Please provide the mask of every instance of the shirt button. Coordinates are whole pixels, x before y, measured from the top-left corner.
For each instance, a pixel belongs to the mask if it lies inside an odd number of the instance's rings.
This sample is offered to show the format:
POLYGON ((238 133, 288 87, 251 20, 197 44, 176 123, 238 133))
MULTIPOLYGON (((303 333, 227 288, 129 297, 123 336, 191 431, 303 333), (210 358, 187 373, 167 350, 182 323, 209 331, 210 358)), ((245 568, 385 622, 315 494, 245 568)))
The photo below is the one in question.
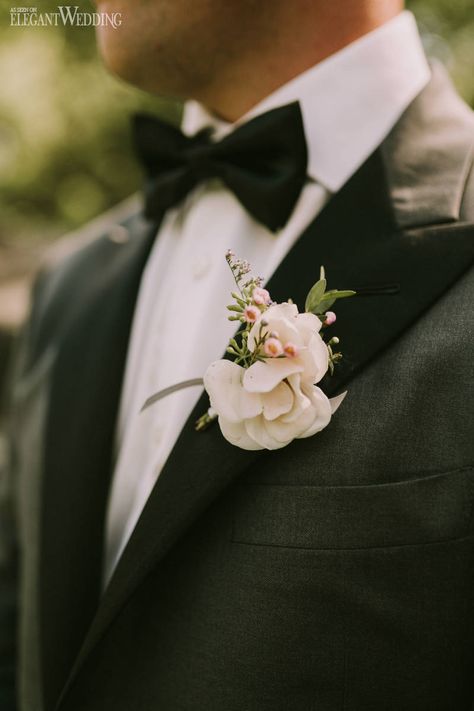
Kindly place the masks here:
POLYGON ((122 225, 117 224, 112 227, 109 231, 108 236, 111 241, 117 244, 124 244, 128 241, 130 236, 127 228, 122 225))
POLYGON ((208 272, 211 266, 211 259, 207 256, 200 256, 193 262, 192 269, 192 273, 195 279, 199 279, 205 276, 208 272))

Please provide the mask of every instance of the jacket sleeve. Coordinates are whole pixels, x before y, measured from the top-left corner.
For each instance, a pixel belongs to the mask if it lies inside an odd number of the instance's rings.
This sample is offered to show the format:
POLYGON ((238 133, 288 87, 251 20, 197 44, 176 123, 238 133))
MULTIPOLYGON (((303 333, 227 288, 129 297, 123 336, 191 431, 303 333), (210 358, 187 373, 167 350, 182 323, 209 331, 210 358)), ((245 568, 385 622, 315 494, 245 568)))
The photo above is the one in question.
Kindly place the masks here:
POLYGON ((16 509, 15 443, 13 421, 13 391, 16 378, 13 372, 18 370, 23 359, 21 354, 22 346, 17 346, 7 382, 6 392, 2 404, 2 417, 0 421, 0 708, 4 711, 12 711, 16 709, 16 684, 17 630, 19 585, 19 545, 17 532, 16 509))
POLYGON ((18 429, 15 423, 15 393, 17 385, 27 370, 32 351, 31 344, 35 321, 34 313, 39 281, 39 277, 32 291, 32 311, 27 322, 16 337, 0 402, 0 707, 1 711, 17 711, 17 647, 19 612, 21 557, 21 551, 18 521, 18 508, 17 495, 18 483, 16 454, 18 429))
POLYGON ((6 711, 12 711, 16 708, 15 699, 16 638, 18 575, 18 554, 15 528, 10 468, 3 461, 0 473, 0 617, 0 708, 6 711))

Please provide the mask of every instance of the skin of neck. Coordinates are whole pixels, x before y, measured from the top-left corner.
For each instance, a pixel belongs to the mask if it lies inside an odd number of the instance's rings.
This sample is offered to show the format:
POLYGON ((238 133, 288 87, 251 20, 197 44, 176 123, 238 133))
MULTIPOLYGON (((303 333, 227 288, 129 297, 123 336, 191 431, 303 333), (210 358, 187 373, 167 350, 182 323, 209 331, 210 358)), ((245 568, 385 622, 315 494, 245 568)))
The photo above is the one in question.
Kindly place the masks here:
POLYGON ((214 114, 227 121, 236 121, 267 96, 301 73, 394 18, 403 10, 403 2, 399 0, 332 0, 321 5, 310 0, 294 0, 290 3, 275 3, 275 12, 269 17, 264 38, 259 39, 258 46, 248 46, 244 52, 234 60, 224 64, 215 81, 201 87, 193 97, 214 114))

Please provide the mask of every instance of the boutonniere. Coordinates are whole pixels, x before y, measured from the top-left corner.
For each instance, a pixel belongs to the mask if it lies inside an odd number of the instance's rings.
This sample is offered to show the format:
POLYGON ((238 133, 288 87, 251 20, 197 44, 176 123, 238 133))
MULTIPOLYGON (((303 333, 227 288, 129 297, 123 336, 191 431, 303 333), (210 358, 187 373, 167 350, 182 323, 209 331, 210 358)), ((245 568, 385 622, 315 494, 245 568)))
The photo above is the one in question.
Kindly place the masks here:
POLYGON ((353 291, 327 290, 324 268, 321 268, 320 278, 309 291, 302 314, 293 302, 274 303, 261 278, 252 277, 250 265, 228 251, 226 259, 236 284, 236 291, 232 292, 233 303, 227 306, 230 320, 240 322, 241 326, 235 337, 230 340, 227 350, 227 358, 215 361, 207 369, 203 381, 210 400, 210 410, 196 422, 196 430, 202 430, 217 418, 223 436, 232 444, 246 450, 277 449, 284 447, 295 439, 313 436, 327 426, 347 393, 329 399, 317 385, 328 371, 333 374, 335 365, 343 355, 335 349, 340 341, 335 337, 325 340, 325 332, 336 320, 335 313, 329 310, 337 300, 354 295, 353 291))
POLYGON ((347 393, 329 399, 317 385, 328 372, 332 374, 342 355, 336 348, 340 343, 337 337, 325 338, 327 329, 335 323, 336 315, 330 309, 338 299, 354 296, 354 291, 327 290, 325 272, 322 266, 319 280, 312 286, 306 299, 304 312, 300 313, 294 302, 274 303, 261 277, 251 277, 251 266, 228 250, 226 259, 235 281, 236 291, 232 292, 233 303, 228 305, 229 319, 242 324, 237 333, 231 340, 227 348, 227 357, 211 363, 204 376, 173 385, 149 397, 143 406, 142 411, 173 392, 192 386, 204 385, 210 400, 210 408, 195 424, 196 431, 203 431, 217 420, 224 437, 232 444, 246 450, 279 449, 296 439, 313 436, 327 426, 347 393))

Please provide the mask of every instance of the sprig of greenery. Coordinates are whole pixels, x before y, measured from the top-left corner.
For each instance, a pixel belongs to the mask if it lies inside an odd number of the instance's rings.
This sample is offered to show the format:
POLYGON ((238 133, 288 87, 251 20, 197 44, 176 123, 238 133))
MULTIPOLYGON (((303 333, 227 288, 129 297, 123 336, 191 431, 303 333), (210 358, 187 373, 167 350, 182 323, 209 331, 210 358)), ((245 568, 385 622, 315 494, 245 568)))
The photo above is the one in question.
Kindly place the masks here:
MULTIPOLYGON (((251 269, 249 263, 239 259, 229 250, 226 255, 226 260, 231 271, 238 290, 231 293, 234 302, 226 306, 230 313, 229 320, 241 322, 241 327, 235 336, 231 339, 227 348, 227 352, 233 359, 235 363, 247 369, 257 361, 265 362, 270 357, 264 354, 265 341, 273 334, 268 333, 266 321, 262 319, 258 335, 255 339, 254 349, 250 351, 248 344, 249 335, 254 323, 248 319, 249 309, 253 309, 257 316, 264 313, 271 303, 257 304, 254 297, 255 289, 261 289, 263 281, 260 277, 254 278, 249 276, 251 269)), ((313 286, 306 297, 305 311, 314 314, 319 317, 324 327, 330 325, 328 310, 338 299, 347 298, 356 294, 351 290, 327 290, 327 282, 324 267, 320 267, 320 279, 313 286)), ((333 348, 339 344, 339 339, 334 337, 326 343, 328 350, 329 373, 333 374, 335 366, 342 358, 342 354, 333 348)))
POLYGON ((320 268, 320 278, 313 286, 308 293, 305 304, 305 311, 319 316, 323 322, 325 314, 338 299, 354 296, 357 292, 350 290, 332 290, 326 291, 327 283, 324 267, 320 268))

